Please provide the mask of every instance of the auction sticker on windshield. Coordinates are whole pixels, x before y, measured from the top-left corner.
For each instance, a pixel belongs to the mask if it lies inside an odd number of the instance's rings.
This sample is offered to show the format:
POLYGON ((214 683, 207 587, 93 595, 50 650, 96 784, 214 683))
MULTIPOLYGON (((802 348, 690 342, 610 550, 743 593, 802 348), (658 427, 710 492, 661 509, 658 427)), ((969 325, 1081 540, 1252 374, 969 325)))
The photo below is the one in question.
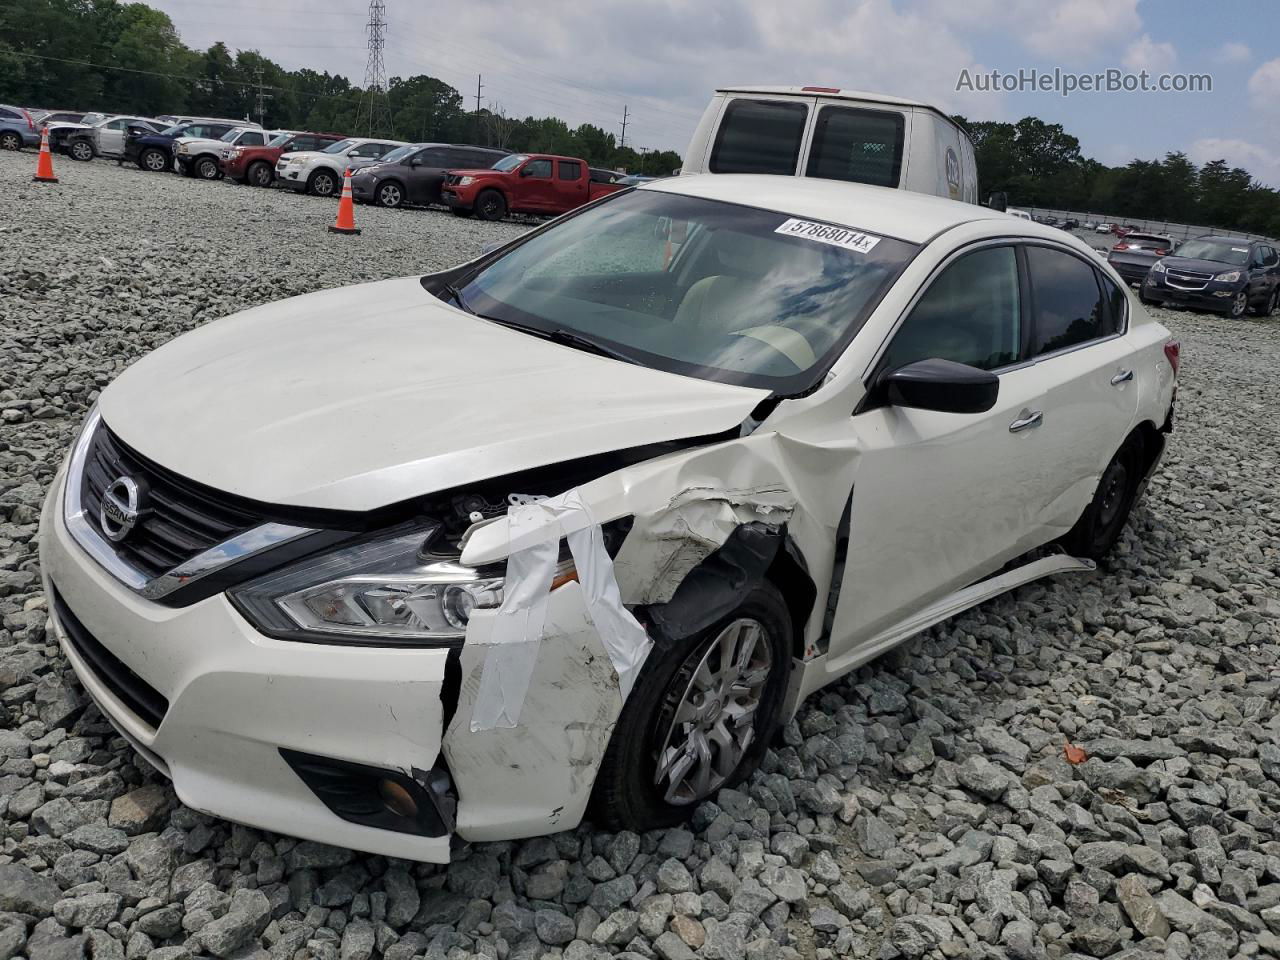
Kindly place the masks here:
POLYGON ((864 233, 817 222, 791 218, 776 228, 775 233, 800 237, 840 247, 864 254, 870 252, 878 243, 880 238, 864 233))

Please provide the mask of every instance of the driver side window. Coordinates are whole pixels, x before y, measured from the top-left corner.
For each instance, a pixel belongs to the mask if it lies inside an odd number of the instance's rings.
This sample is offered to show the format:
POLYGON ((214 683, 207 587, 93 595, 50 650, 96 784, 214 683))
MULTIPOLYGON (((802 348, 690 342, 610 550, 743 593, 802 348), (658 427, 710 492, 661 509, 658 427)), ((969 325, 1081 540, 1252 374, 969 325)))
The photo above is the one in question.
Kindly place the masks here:
POLYGON ((942 358, 988 371, 1016 362, 1021 352, 1021 308, 1017 261, 1013 246, 982 248, 951 263, 934 280, 896 332, 881 362, 881 370, 891 371, 923 359, 942 358))

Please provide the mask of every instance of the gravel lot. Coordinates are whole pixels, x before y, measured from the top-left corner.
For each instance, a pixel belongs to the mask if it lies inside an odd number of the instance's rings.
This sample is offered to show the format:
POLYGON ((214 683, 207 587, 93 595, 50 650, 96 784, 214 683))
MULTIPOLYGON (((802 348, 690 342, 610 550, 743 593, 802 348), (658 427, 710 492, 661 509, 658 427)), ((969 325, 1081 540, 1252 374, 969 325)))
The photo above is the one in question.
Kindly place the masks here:
POLYGON ((334 202, 56 159, 60 186, 31 185, 34 154, 0 155, 0 189, 7 198, 0 240, 0 960, 183 960, 191 956, 329 960, 630 955, 664 960, 858 956, 1049 958, 1154 954, 1198 960, 1280 954, 1280 601, 1276 487, 1279 326, 1161 311, 1183 343, 1183 383, 1173 444, 1110 569, 1033 584, 932 630, 805 703, 753 782, 700 807, 689 830, 609 835, 588 828, 525 842, 470 846, 446 869, 373 857, 231 825, 178 806, 169 787, 126 747, 86 699, 46 631, 35 541, 38 507, 73 432, 97 390, 136 357, 198 323, 248 306, 322 287, 437 269, 525 227, 460 221, 440 212, 356 211, 363 237, 330 236, 334 202), (1085 749, 1087 762, 1067 763, 1066 742, 1085 749))

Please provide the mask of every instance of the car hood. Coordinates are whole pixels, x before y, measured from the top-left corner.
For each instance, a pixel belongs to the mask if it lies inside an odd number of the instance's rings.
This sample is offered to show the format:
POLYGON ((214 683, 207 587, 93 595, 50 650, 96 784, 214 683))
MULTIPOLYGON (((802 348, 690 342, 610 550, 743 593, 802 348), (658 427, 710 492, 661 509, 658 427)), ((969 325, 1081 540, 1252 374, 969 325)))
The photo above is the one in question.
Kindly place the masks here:
POLYGON ((186 136, 174 138, 174 145, 192 145, 226 147, 233 145, 229 143, 216 138, 206 138, 186 136))
POLYGON ((509 176, 511 171, 499 171, 489 168, 461 169, 456 169, 450 168, 447 172, 448 174, 462 176, 480 176, 484 175, 495 176, 509 176))
POLYGON ((646 444, 716 433, 736 427, 766 395, 767 391, 694 379, 632 365, 553 343, 474 317, 429 295, 415 277, 325 291, 260 306, 206 325, 171 342, 135 363, 103 392, 99 406, 105 421, 128 445, 182 476, 237 495, 275 504, 362 511, 515 471, 646 444))
POLYGON ((84 130, 93 129, 92 125, 77 123, 54 123, 46 125, 51 135, 54 131, 61 130, 84 130))
POLYGON ((1170 268, 1195 272, 1215 274, 1238 270, 1243 272, 1248 269, 1245 265, 1234 265, 1219 261, 1173 256, 1165 256, 1160 259, 1166 268, 1170 268))

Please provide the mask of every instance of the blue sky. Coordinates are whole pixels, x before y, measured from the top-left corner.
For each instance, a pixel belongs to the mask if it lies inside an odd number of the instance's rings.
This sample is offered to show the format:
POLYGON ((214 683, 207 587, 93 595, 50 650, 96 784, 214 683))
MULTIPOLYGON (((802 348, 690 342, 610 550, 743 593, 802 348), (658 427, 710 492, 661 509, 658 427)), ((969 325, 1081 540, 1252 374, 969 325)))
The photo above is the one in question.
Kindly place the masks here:
MULTIPOLYGON (((870 90, 917 98, 976 119, 1015 120, 1028 114, 1061 124, 1080 139, 1083 152, 1111 165, 1182 149, 1198 162, 1225 157, 1274 187, 1280 182, 1280 0, 1233 0, 1213 5, 1185 0, 738 0, 596 0, 586 7, 531 4, 524 0, 470 0, 465 14, 416 0, 386 0, 389 30, 386 58, 389 75, 430 72, 473 98, 477 73, 484 74, 483 102, 516 115, 560 115, 573 124, 589 121, 618 133, 624 105, 629 109, 628 141, 634 145, 683 150, 711 91, 718 85, 754 83, 815 84, 870 90), (1211 74, 1212 93, 1077 93, 1067 98, 1048 92, 985 93, 955 90, 960 71, 1054 70, 1092 73, 1106 68, 1211 74)), ((280 0, 266 7, 258 0, 150 0, 171 15, 186 42, 199 47, 221 38, 233 47, 257 49, 288 66, 310 65, 364 79, 366 2, 359 0, 280 0)))

